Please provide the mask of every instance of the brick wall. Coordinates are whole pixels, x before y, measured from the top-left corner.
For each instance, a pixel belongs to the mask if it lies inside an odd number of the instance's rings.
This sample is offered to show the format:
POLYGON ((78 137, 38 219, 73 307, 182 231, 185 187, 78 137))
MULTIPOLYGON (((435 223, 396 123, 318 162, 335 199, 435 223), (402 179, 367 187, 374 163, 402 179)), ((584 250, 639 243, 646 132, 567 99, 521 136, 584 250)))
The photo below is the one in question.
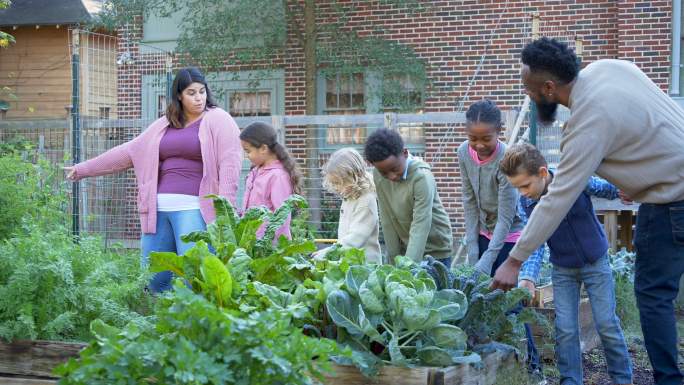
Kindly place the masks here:
MULTIPOLYGON (((466 0, 424 1, 426 12, 417 13, 407 8, 384 5, 379 0, 350 2, 345 0, 343 4, 354 4, 356 10, 350 16, 348 27, 366 36, 378 35, 411 46, 426 63, 432 88, 426 102, 426 111, 454 111, 466 92, 484 54, 485 59, 464 101, 465 109, 473 101, 486 97, 492 98, 504 109, 517 107, 522 103, 523 95, 519 78, 519 51, 531 38, 531 13, 540 14, 542 34, 572 41, 577 34, 584 42, 583 64, 603 58, 621 58, 635 61, 663 90, 668 87, 671 32, 671 1, 576 0, 572 1, 480 1, 466 0)), ((460 177, 455 157, 455 149, 464 139, 463 127, 427 126, 425 133, 426 158, 433 166, 441 197, 451 217, 457 237, 463 233, 463 221, 460 200, 460 177)), ((290 31, 284 56, 272 58, 271 65, 285 69, 285 113, 291 115, 304 114, 304 64, 303 51, 296 41, 296 35, 290 31)), ((134 70, 124 69, 120 78, 120 111, 134 117, 139 113, 139 79, 134 70)), ((298 127, 287 127, 287 143, 295 155, 303 159, 305 130, 298 127)), ((328 23, 335 10, 332 0, 316 1, 319 10, 317 24, 328 23)), ((141 36, 140 29, 128 29, 132 36, 141 36)), ((226 67, 226 70, 250 69, 243 67, 226 67)))
POLYGON ((634 61, 646 74, 664 90, 669 87, 672 30, 671 23, 672 18, 671 1, 638 1, 628 0, 618 2, 618 54, 620 58, 627 58, 634 61))

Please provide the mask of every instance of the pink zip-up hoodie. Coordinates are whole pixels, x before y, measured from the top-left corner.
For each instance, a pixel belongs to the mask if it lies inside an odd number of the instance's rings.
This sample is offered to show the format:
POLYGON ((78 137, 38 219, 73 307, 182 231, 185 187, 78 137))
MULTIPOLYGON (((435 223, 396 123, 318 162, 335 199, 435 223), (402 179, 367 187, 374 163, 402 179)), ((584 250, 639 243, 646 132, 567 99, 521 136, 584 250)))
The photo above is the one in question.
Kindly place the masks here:
MULTIPOLYGON (((138 190, 137 203, 143 233, 152 234, 156 232, 156 210, 159 167, 159 144, 169 124, 167 117, 162 117, 150 125, 145 131, 131 141, 121 144, 90 160, 75 165, 76 179, 116 173, 134 167, 138 190)), ((205 112, 199 127, 199 135, 203 164, 203 174, 199 189, 200 203, 200 210, 206 223, 214 222, 215 214, 212 201, 203 197, 209 194, 215 194, 228 198, 235 207, 243 152, 240 143, 238 126, 228 112, 218 108, 212 108, 205 112)))
MULTIPOLYGON (((247 177, 245 187, 245 191, 243 199, 243 212, 250 208, 260 206, 265 206, 272 212, 276 211, 293 192, 293 189, 290 176, 280 161, 276 160, 268 165, 252 168, 247 177)), ((289 215, 287 221, 275 232, 274 245, 282 234, 291 239, 290 228, 290 224, 291 218, 289 215)), ((266 228, 266 224, 263 224, 257 232, 257 236, 260 238, 264 235, 266 228)))

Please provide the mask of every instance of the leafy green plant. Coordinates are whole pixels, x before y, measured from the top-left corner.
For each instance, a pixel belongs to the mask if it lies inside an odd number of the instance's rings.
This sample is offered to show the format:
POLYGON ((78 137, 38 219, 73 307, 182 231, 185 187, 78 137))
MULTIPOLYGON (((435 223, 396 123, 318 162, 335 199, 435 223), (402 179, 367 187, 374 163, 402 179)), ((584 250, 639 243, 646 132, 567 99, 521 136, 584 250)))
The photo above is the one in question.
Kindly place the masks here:
POLYGON ((467 351, 467 336, 460 328, 452 325, 466 314, 468 304, 464 294, 457 290, 437 290, 434 280, 424 271, 418 271, 415 275, 405 269, 388 265, 357 265, 350 267, 346 274, 344 285, 328 294, 326 305, 328 312, 338 328, 338 342, 349 346, 362 356, 368 368, 384 363, 400 366, 426 365, 435 366, 445 366, 463 362, 479 362, 479 355, 467 351))
POLYGON ((616 253, 609 253, 609 259, 615 280, 616 312, 627 334, 640 334, 640 324, 639 313, 634 292, 634 265, 636 258, 636 254, 623 249, 616 253))
POLYGON ((245 384, 313 384, 311 377, 322 380, 322 374, 330 371, 329 359, 333 355, 351 356, 350 351, 342 352, 332 340, 309 337, 292 325, 292 315, 286 311, 274 309, 252 313, 246 316, 237 312, 227 312, 202 296, 197 295, 177 282, 175 292, 160 299, 155 324, 141 326, 131 322, 121 330, 99 321, 93 322, 92 328, 95 339, 80 355, 78 360, 73 359, 55 371, 62 377, 60 384, 66 385, 89 384, 245 384))
POLYGON ((355 249, 335 249, 325 261, 314 261, 307 256, 316 249, 312 239, 288 239, 282 236, 274 246, 275 230, 281 226, 294 209, 306 207, 304 199, 296 195, 291 197, 274 213, 262 207, 249 210, 240 218, 228 201, 218 196, 213 197, 217 215, 215 222, 208 225, 206 231, 194 232, 183 237, 187 241, 197 242, 183 257, 169 252, 151 254, 151 272, 168 270, 189 284, 193 291, 207 298, 221 308, 251 312, 274 308, 289 311, 294 315, 296 325, 305 328, 314 334, 324 336, 332 335, 323 306, 327 293, 340 287, 349 266, 365 263, 364 251, 355 249), (264 222, 268 223, 263 238, 257 239, 257 231, 264 222))
MULTIPOLYGON (((5 32, 1 31, 0 32, 0 48, 7 48, 10 44, 15 42, 15 40, 13 36, 5 32)), ((9 0, 0 0, 0 10, 3 9, 7 8, 11 5, 11 1, 9 0)))
POLYGON ((121 327, 130 321, 145 322, 143 315, 150 306, 149 297, 142 291, 147 280, 141 270, 138 253, 124 253, 118 254, 105 250, 100 239, 87 237, 81 238, 80 243, 74 243, 67 228, 62 226, 48 228, 40 224, 26 222, 23 228, 23 233, 0 243, 0 338, 10 341, 16 339, 40 339, 70 341, 86 341, 90 339, 89 325, 91 321, 98 318, 121 327))
POLYGON ((463 291, 469 302, 468 312, 457 324, 469 335, 469 343, 474 346, 495 341, 518 347, 525 336, 524 323, 545 323, 543 317, 530 308, 519 309, 522 300, 531 299, 530 295, 526 289, 518 288, 505 292, 499 289, 492 291, 490 288, 491 278, 475 272, 464 274, 456 273, 452 282, 453 288, 463 291), (520 312, 511 312, 517 307, 520 312))
POLYGON ((144 293, 143 288, 147 279, 140 267, 138 254, 131 252, 116 253, 106 250, 101 240, 95 237, 82 237, 76 244, 70 233, 64 184, 56 182, 58 170, 40 159, 34 164, 23 160, 17 154, 25 149, 25 141, 20 140, 1 148, 7 155, 0 157, 0 276, 0 338, 10 341, 16 339, 43 339, 67 341, 85 341, 90 339, 89 323, 98 317, 120 327, 130 321, 145 322, 143 317, 150 305, 149 299, 144 293))
POLYGON ((66 205, 66 195, 63 188, 55 181, 57 177, 57 170, 41 160, 34 164, 24 160, 18 155, 27 145, 25 141, 18 141, 0 145, 0 149, 5 155, 0 157, 0 240, 8 238, 14 234, 22 231, 22 222, 48 221, 57 225, 65 224, 68 218, 64 209, 66 205))
POLYGON ((615 253, 609 253, 609 262, 611 266, 611 269, 616 277, 623 277, 628 280, 633 281, 634 277, 634 266, 636 259, 636 254, 632 252, 628 252, 624 247, 619 252, 615 253))

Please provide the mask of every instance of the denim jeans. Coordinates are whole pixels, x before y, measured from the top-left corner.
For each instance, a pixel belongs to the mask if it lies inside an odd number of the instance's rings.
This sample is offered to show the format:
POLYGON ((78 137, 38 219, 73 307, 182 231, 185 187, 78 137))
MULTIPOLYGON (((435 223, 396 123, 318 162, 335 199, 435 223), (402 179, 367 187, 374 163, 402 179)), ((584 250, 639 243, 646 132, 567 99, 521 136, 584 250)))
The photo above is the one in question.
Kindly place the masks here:
POLYGON ((632 380, 632 367, 631 360, 616 311, 614 279, 608 258, 604 256, 592 264, 588 264, 580 268, 567 268, 553 265, 552 276, 555 312, 555 334, 556 344, 555 349, 557 364, 560 374, 560 385, 583 385, 582 361, 580 346, 579 310, 580 302, 580 287, 583 282, 589 297, 595 325, 604 349, 608 371, 614 384, 630 384, 632 380))
MULTIPOLYGON (((527 352, 528 372, 541 371, 542 366, 540 357, 533 338, 531 328, 528 324, 524 324, 526 334, 527 346, 527 352)), ((504 243, 504 245, 497 256, 497 258, 492 267, 490 275, 492 278, 499 266, 508 258, 509 254, 515 243, 504 243)), ((479 256, 480 258, 488 248, 489 244, 489 239, 481 235, 478 238, 479 256)), ((523 308, 522 304, 519 304, 509 312, 517 315, 523 308)))
MULTIPOLYGON (((181 241, 181 236, 189 233, 193 231, 206 230, 206 225, 199 209, 194 210, 186 210, 169 212, 163 211, 157 211, 156 233, 152 234, 147 233, 142 235, 141 243, 142 253, 142 266, 146 268, 149 264, 149 256, 151 252, 174 252, 179 255, 183 255, 188 250, 195 245, 192 243, 186 243, 181 241)), ((169 271, 164 271, 155 274, 150 281, 149 288, 153 293, 157 293, 171 289, 173 274, 169 271)))
POLYGON ((637 254, 635 266, 635 292, 645 344, 654 373, 654 377, 656 385, 681 385, 684 377, 678 366, 678 342, 673 300, 678 296, 680 278, 684 272, 684 201, 667 204, 642 204, 638 212, 635 239, 635 245, 637 254))

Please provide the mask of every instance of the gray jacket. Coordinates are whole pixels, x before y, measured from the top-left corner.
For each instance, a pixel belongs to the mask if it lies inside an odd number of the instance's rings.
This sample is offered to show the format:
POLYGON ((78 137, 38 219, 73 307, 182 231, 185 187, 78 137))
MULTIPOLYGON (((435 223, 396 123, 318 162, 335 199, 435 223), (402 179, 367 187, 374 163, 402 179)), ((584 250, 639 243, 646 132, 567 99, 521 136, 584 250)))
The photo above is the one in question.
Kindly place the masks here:
POLYGON ((480 231, 486 231, 492 234, 492 238, 478 265, 482 271, 488 274, 500 251, 504 245, 504 241, 509 233, 520 231, 524 228, 524 223, 518 215, 516 207, 519 199, 518 191, 508 181, 506 177, 499 169, 500 162, 504 155, 506 147, 505 143, 500 143, 494 159, 490 162, 481 166, 475 163, 468 152, 468 141, 464 141, 457 150, 462 182, 462 191, 466 232, 466 242, 470 264, 478 261, 479 253, 478 238, 480 231))

